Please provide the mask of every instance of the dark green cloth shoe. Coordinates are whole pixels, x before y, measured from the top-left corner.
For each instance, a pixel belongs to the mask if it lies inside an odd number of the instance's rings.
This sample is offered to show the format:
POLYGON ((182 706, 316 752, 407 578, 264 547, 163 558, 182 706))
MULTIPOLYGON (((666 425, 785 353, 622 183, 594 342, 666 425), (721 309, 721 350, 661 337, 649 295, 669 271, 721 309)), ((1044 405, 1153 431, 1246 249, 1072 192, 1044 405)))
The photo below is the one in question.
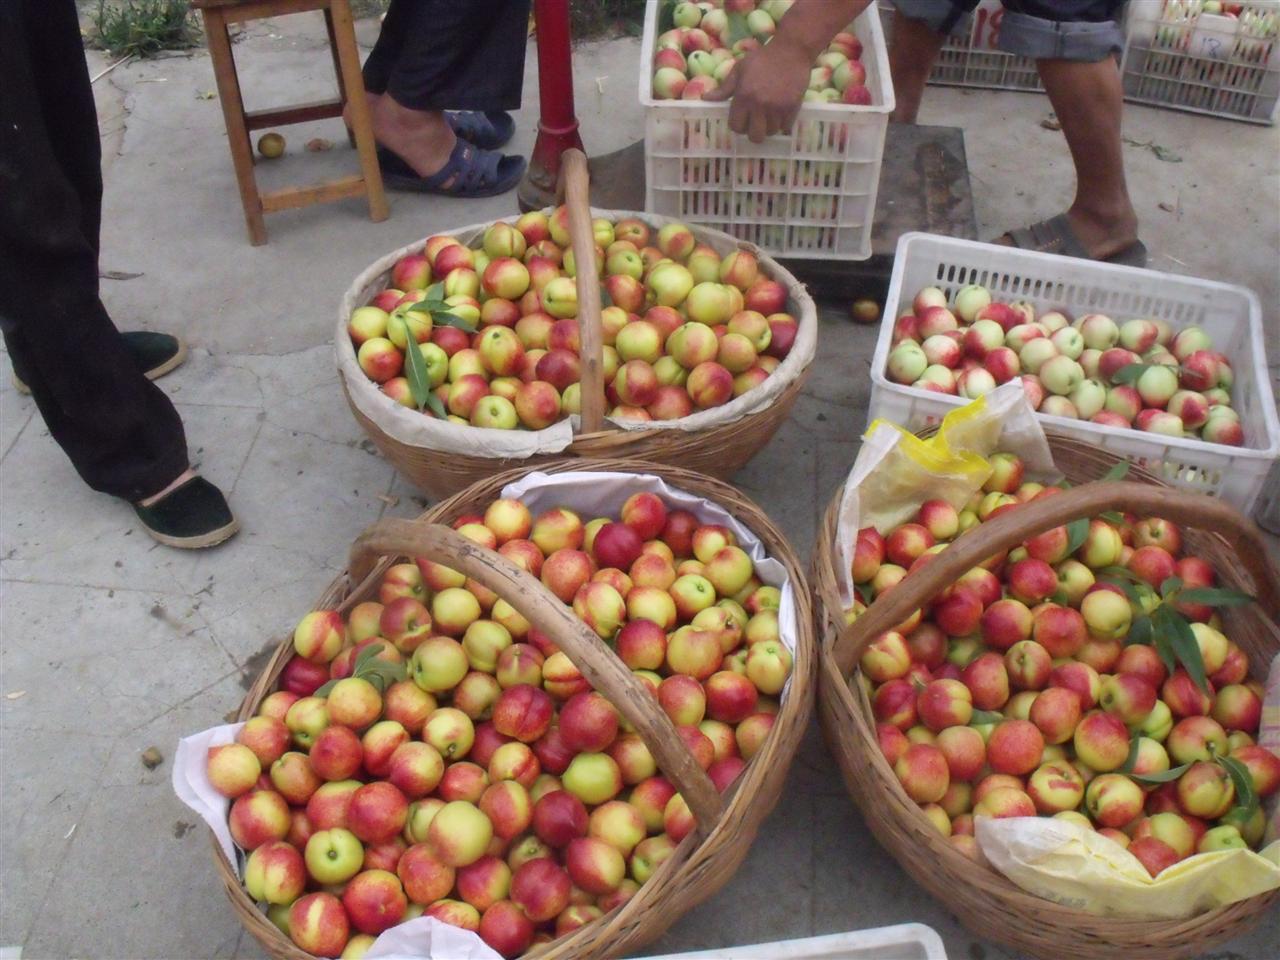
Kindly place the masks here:
MULTIPOLYGON (((121 334, 138 367, 148 379, 154 380, 165 375, 184 363, 188 356, 188 345, 180 338, 174 335, 147 331, 130 331, 121 334)), ((14 374, 13 379, 14 386, 20 393, 30 394, 29 386, 14 374)))
POLYGON ((163 545, 183 549, 196 549, 210 547, 223 542, 237 532, 239 525, 221 491, 203 477, 195 476, 150 505, 133 504, 135 511, 149 535, 163 545))

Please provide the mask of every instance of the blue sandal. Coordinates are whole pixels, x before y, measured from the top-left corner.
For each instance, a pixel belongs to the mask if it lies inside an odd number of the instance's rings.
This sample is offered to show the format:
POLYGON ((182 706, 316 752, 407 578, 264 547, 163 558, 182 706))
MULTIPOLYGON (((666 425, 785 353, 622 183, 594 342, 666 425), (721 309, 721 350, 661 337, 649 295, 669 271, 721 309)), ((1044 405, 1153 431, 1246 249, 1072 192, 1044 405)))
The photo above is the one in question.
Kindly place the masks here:
POLYGON ((496 150, 508 143, 514 135, 515 125, 513 118, 504 111, 450 111, 445 113, 446 120, 457 135, 484 150, 496 150))
POLYGON ((378 148, 378 157, 385 184, 392 189, 462 198, 479 198, 499 195, 514 188, 524 174, 526 163, 524 157, 503 155, 495 151, 483 150, 459 137, 445 166, 437 173, 428 177, 421 176, 407 163, 396 154, 384 148, 378 148))

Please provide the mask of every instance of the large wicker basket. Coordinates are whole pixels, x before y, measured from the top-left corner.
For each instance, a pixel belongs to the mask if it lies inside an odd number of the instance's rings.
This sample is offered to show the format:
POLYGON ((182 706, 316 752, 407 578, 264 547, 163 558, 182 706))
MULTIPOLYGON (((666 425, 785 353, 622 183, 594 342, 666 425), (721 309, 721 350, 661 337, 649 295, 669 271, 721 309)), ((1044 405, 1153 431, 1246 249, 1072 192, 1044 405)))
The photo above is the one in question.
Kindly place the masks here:
POLYGON ((1269 664, 1280 645, 1275 617, 1280 609, 1280 581, 1257 529, 1228 505, 1206 497, 1176 491, 1135 467, 1125 483, 1097 483, 1118 460, 1113 454, 1067 438, 1049 436, 1057 466, 1072 484, 1090 484, 1014 510, 971 531, 844 628, 834 564, 839 496, 831 503, 820 530, 811 568, 820 638, 818 709, 824 737, 871 832, 917 882, 946 905, 974 934, 1047 959, 1063 957, 1168 960, 1196 955, 1254 926, 1280 899, 1275 891, 1178 921, 1104 917, 1069 908, 1025 892, 995 870, 980 867, 949 844, 904 791, 879 748, 871 706, 856 679, 856 667, 866 643, 902 620, 969 568, 1035 534, 1079 517, 1117 510, 1167 518, 1184 526, 1184 542, 1213 564, 1223 582, 1258 595, 1258 605, 1222 610, 1231 638, 1247 652, 1253 664, 1269 664))
MULTIPOLYGON (((759 537, 769 556, 785 565, 796 603, 797 639, 790 685, 767 739, 736 782, 721 796, 695 761, 657 701, 598 637, 536 580, 500 556, 457 535, 447 524, 463 514, 481 513, 506 485, 528 473, 523 468, 489 477, 431 508, 415 520, 384 520, 369 528, 353 545, 348 572, 335 580, 320 597, 316 606, 344 612, 375 593, 381 574, 400 557, 431 555, 464 572, 507 600, 540 630, 554 638, 594 687, 609 697, 647 742, 661 770, 684 795, 699 825, 628 902, 586 926, 525 955, 540 958, 612 957, 632 952, 664 933, 676 920, 728 882, 748 852, 760 824, 775 806, 812 709, 816 655, 809 595, 800 564, 782 534, 757 506, 726 484, 686 470, 631 461, 573 459, 541 466, 549 474, 580 470, 657 475, 675 488, 717 503, 759 537)), ((310 960, 254 905, 215 839, 212 850, 218 871, 236 915, 269 955, 280 960, 310 960)), ((240 706, 237 720, 248 719, 276 686, 280 674, 293 654, 291 640, 284 639, 240 706)))
MULTIPOLYGON (((641 429, 619 429, 603 421, 604 387, 600 373, 600 294, 596 285, 586 284, 579 290, 579 319, 582 330, 582 420, 571 444, 563 450, 516 459, 443 451, 397 438, 359 409, 343 379, 343 390, 354 416, 376 446, 406 478, 435 498, 447 496, 500 470, 521 466, 532 468, 566 457, 635 459, 675 465, 722 478, 730 477, 767 444, 795 403, 808 372, 808 363, 782 363, 771 377, 783 378, 781 389, 770 403, 736 417, 728 413, 702 429, 688 430, 670 426, 641 429)), ((788 291, 787 309, 804 329, 816 330, 816 307, 803 286, 783 268, 752 245, 707 228, 691 227, 696 239, 725 249, 747 249, 758 257, 762 274, 781 283, 788 291)), ((576 150, 565 153, 565 192, 575 256, 579 264, 592 262, 591 218, 585 156, 576 150)), ((418 251, 419 243, 381 258, 355 282, 344 298, 340 311, 343 324, 351 309, 367 301, 375 278, 384 278, 400 255, 418 251)), ((619 216, 633 216, 651 222, 662 218, 623 211, 619 216)))

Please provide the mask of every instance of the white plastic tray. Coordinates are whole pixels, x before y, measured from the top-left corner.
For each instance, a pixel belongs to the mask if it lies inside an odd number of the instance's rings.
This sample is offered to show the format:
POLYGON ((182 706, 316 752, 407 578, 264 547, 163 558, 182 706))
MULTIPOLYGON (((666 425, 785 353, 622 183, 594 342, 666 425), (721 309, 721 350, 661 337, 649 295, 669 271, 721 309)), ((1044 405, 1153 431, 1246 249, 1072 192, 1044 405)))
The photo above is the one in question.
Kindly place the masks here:
POLYGON ((936 423, 949 411, 967 400, 891 383, 884 374, 896 316, 906 311, 917 290, 933 284, 951 296, 959 287, 973 282, 988 287, 996 300, 1030 300, 1039 312, 1062 307, 1077 315, 1097 311, 1121 320, 1139 316, 1164 319, 1176 330, 1198 324, 1212 337, 1216 349, 1229 356, 1235 376, 1231 402, 1241 417, 1246 445, 1233 447, 1106 426, 1078 420, 1038 414, 1046 429, 1101 446, 1144 466, 1175 485, 1223 498, 1248 514, 1259 494, 1272 463, 1280 457, 1280 427, 1268 373, 1258 296, 1244 287, 1170 274, 921 233, 907 233, 900 238, 872 368, 871 420, 881 416, 913 430, 936 423))
POLYGON ((938 934, 930 927, 916 922, 900 925, 807 938, 652 957, 645 960, 694 960, 698 958, 725 960, 946 960, 945 948, 938 934))

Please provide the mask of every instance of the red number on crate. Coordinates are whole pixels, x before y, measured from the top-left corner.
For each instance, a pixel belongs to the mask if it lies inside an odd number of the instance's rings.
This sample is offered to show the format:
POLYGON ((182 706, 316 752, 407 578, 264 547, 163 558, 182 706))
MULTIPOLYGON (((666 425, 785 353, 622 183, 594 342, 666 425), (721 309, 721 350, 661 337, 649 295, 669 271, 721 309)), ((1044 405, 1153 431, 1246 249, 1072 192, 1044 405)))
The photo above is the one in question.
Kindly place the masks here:
POLYGON ((1000 26, 1003 18, 1004 10, 1003 6, 998 6, 993 10, 985 4, 981 4, 976 11, 976 27, 973 33, 973 48, 978 49, 997 49, 1000 26))

